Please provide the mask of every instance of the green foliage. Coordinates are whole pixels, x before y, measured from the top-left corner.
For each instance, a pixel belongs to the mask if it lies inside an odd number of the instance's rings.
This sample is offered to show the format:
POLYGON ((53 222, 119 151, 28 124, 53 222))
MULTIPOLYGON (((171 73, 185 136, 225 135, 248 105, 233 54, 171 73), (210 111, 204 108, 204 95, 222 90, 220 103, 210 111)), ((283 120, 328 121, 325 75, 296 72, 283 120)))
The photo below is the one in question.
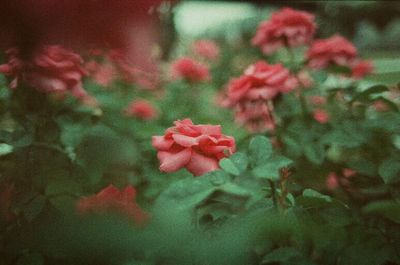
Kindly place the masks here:
MULTIPOLYGON (((58 100, 22 85, 16 90, 1 89, 0 97, 0 264, 65 265, 79 264, 152 265, 208 264, 215 265, 291 264, 310 265, 379 265, 400 264, 400 122, 398 86, 381 85, 363 80, 359 81, 348 78, 350 68, 342 67, 313 71, 304 67, 304 47, 295 48, 291 59, 285 50, 266 58, 248 44, 225 42, 220 61, 210 62, 213 81, 196 84, 180 80, 162 83, 164 91, 150 91, 118 79, 107 89, 85 79, 84 86, 99 102, 99 107, 83 106, 71 98, 58 100), (231 110, 218 107, 212 100, 229 79, 240 74, 247 66, 260 58, 285 65, 295 74, 300 70, 307 70, 314 82, 309 88, 280 95, 273 100, 276 130, 256 135, 235 124, 231 110), (237 152, 219 160, 219 169, 194 178, 185 168, 170 174, 160 172, 156 152, 151 143, 151 135, 161 135, 175 120, 190 118, 198 124, 221 124, 225 134, 235 136, 237 152), (138 225, 119 213, 105 211, 86 215, 78 214, 77 205, 80 198, 94 195, 111 183, 121 189, 129 184, 135 186, 137 204, 151 216, 146 223, 138 225), (151 121, 125 115, 123 111, 133 99, 149 99, 159 111, 159 116, 151 121), (330 120, 321 124, 312 117, 316 109, 327 111, 330 120), (325 96, 326 103, 318 105, 309 100, 313 96, 325 96)), ((378 62, 378 70, 382 71, 391 62, 378 62)))

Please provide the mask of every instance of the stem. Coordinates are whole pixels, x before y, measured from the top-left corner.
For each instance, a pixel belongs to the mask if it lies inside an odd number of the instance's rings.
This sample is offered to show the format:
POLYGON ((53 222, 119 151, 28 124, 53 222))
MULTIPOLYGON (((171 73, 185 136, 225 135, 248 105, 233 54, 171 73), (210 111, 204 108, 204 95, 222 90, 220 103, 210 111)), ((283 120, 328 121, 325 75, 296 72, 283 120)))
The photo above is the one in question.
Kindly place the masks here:
POLYGON ((291 65, 292 66, 296 65, 295 64, 295 56, 293 50, 287 45, 285 45, 287 53, 288 53, 289 61, 289 62, 291 65))
POLYGON ((278 205, 276 193, 276 190, 274 182, 272 180, 268 180, 269 183, 271 188, 271 193, 273 204, 275 209, 278 210, 278 205))
POLYGON ((287 181, 288 183, 289 173, 290 175, 289 169, 285 168, 283 170, 282 168, 281 175, 280 182, 279 182, 281 190, 281 195, 279 199, 279 201, 280 207, 284 209, 287 208, 286 199, 288 192, 287 181))

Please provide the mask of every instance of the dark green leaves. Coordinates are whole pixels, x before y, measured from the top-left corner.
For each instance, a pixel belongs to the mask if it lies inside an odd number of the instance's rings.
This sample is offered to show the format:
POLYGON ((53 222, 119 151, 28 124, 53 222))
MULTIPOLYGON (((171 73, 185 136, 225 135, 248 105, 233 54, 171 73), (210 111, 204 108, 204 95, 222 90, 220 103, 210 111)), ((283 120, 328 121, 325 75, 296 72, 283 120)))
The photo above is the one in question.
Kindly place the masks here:
POLYGON ((379 175, 380 175, 385 183, 392 183, 396 182, 400 180, 400 160, 398 160, 394 158, 388 158, 381 163, 378 170, 379 175))
POLYGON ((355 102, 356 101, 360 101, 365 102, 363 101, 368 101, 372 100, 372 96, 376 94, 380 94, 384 92, 388 91, 388 89, 386 86, 382 85, 375 85, 355 95, 350 102, 351 103, 355 102))
POLYGON ((386 200, 384 201, 378 201, 372 202, 363 208, 362 211, 366 214, 373 214, 380 215, 391 220, 396 223, 400 224, 400 203, 398 202, 386 200))

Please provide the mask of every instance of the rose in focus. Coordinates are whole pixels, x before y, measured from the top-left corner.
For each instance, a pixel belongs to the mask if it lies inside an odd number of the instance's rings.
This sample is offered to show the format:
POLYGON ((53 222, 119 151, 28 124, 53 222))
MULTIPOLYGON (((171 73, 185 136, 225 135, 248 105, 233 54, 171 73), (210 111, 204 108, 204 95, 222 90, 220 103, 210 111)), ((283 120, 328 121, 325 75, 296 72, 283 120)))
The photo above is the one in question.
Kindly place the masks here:
POLYGON ((223 158, 230 156, 235 150, 235 141, 233 137, 223 135, 221 129, 221 125, 196 125, 189 119, 174 121, 174 127, 168 128, 163 136, 153 136, 152 141, 153 147, 158 150, 157 156, 160 162, 160 170, 164 172, 174 172, 184 167, 195 176, 199 176, 219 168, 218 162, 223 158))

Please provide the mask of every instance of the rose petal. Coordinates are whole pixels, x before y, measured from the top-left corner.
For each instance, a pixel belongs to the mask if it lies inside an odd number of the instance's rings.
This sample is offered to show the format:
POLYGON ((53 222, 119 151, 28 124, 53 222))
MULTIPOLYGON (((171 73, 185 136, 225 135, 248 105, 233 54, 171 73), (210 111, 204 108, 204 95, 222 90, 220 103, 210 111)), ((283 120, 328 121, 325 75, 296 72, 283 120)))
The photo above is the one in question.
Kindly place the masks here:
POLYGON ((219 168, 218 161, 217 159, 208 157, 200 154, 194 151, 193 150, 191 158, 189 162, 186 167, 193 175, 198 176, 202 175, 208 172, 215 170, 219 168))
POLYGON ((186 164, 190 161, 192 152, 189 148, 187 148, 177 153, 173 153, 161 151, 158 152, 157 156, 161 163, 160 168, 161 171, 166 172, 174 172, 186 166, 186 164))
POLYGON ((163 136, 153 136, 152 139, 152 143, 153 147, 157 149, 158 150, 164 151, 168 150, 172 146, 174 142, 173 140, 165 139, 165 137, 163 136))

